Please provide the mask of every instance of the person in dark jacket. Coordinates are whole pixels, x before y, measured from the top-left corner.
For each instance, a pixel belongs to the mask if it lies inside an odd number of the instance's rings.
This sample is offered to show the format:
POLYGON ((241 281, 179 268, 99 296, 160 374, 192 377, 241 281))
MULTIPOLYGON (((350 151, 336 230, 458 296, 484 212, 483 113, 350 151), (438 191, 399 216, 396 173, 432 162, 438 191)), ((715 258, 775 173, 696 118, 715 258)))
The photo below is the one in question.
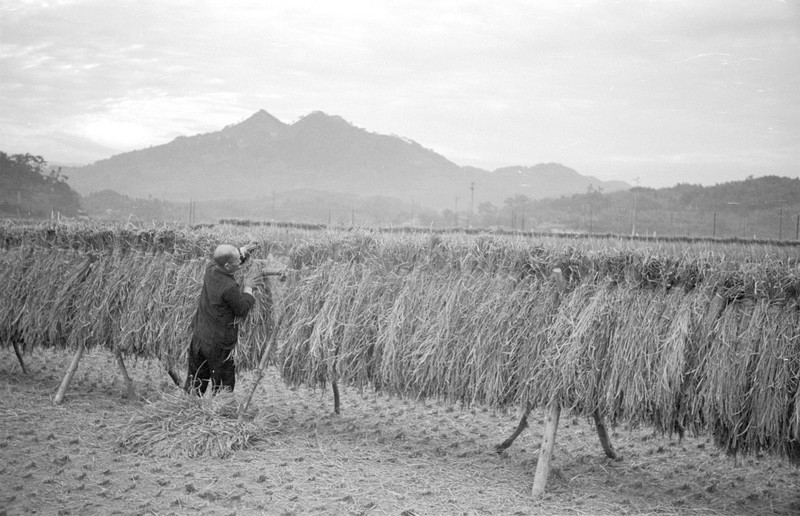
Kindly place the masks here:
POLYGON ((203 395, 211 383, 214 394, 221 389, 233 390, 235 386, 235 365, 233 359, 233 351, 238 339, 238 330, 237 317, 244 317, 249 313, 255 302, 252 284, 245 282, 242 289, 234 278, 234 273, 244 264, 255 245, 251 243, 241 248, 226 244, 216 247, 211 263, 206 267, 202 289, 198 302, 198 307, 192 322, 192 338, 188 353, 188 373, 184 388, 187 392, 203 395))

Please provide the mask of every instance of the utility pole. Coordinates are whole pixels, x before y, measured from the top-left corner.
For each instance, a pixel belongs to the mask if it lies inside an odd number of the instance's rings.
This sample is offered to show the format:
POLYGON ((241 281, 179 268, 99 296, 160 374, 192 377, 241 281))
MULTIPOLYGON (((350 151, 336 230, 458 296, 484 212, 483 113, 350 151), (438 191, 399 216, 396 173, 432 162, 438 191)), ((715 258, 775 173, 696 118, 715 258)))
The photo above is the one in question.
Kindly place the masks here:
POLYGON ((473 212, 474 202, 474 193, 475 183, 471 181, 470 187, 471 193, 470 206, 468 215, 467 226, 469 228, 471 228, 471 220, 473 212))
POLYGON ((636 186, 634 190, 634 203, 632 217, 632 228, 631 235, 635 237, 636 231, 636 213, 637 209, 638 193, 639 178, 638 175, 635 179, 636 186))
POLYGON ((712 234, 712 238, 715 238, 716 234, 716 224, 717 214, 715 210, 713 213, 713 223, 712 234))
POLYGON ((455 196, 454 215, 454 227, 458 227, 458 196, 455 196))
POLYGON ((779 223, 778 240, 782 240, 782 228, 783 212, 782 205, 779 209, 779 223))
POLYGON ((737 208, 742 205, 738 202, 727 202, 726 204, 730 206, 736 206, 739 214, 740 216, 740 226, 739 231, 740 237, 744 238, 744 217, 743 212, 741 208, 737 208))
POLYGON ((188 220, 189 224, 195 224, 196 220, 196 203, 190 197, 189 204, 189 215, 188 220))
POLYGON ((800 240, 800 213, 798 216, 797 214, 796 233, 795 240, 800 240))

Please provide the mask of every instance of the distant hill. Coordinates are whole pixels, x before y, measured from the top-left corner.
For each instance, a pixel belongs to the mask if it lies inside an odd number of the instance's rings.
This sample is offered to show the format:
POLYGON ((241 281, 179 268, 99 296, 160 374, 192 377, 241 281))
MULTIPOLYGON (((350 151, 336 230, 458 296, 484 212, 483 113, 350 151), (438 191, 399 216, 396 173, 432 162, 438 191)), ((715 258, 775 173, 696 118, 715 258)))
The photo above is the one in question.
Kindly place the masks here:
POLYGON ((505 167, 492 172, 472 167, 462 167, 409 139, 373 133, 354 126, 340 117, 314 112, 289 125, 261 110, 240 123, 228 126, 219 131, 191 136, 181 136, 166 144, 120 154, 87 166, 65 169, 74 188, 84 195, 104 190, 112 190, 131 197, 160 199, 185 202, 189 200, 252 199, 278 192, 307 188, 355 195, 392 197, 437 209, 452 208, 457 196, 466 207, 471 193, 470 185, 474 182, 475 204, 486 201, 501 205, 508 196, 525 195, 534 199, 585 192, 589 186, 608 192, 630 188, 626 183, 600 181, 593 177, 582 176, 570 168, 557 164, 543 164, 527 167, 505 167))
MULTIPOLYGON (((709 186, 683 184, 660 189, 638 187, 625 191, 607 193, 593 188, 587 193, 535 200, 525 195, 517 195, 498 205, 481 202, 470 216, 463 205, 457 216, 448 208, 439 213, 386 197, 361 197, 346 193, 334 193, 310 189, 286 191, 276 196, 237 201, 196 201, 195 222, 213 222, 223 219, 266 220, 334 225, 401 226, 411 225, 427 228, 460 227, 501 228, 531 231, 661 236, 673 236, 794 240, 800 238, 800 179, 769 176, 709 186)), ((187 202, 168 202, 155 199, 132 199, 114 192, 104 191, 87 195, 81 202, 90 217, 139 220, 188 220, 189 208, 187 202)))
POLYGON ((622 181, 602 181, 592 176, 584 176, 572 169, 557 163, 550 163, 531 166, 513 166, 500 168, 490 173, 487 180, 481 177, 480 172, 476 172, 475 176, 487 183, 482 187, 488 190, 493 198, 505 200, 516 195, 523 195, 531 199, 556 198, 566 195, 581 194, 591 190, 601 190, 605 192, 623 191, 629 189, 630 185, 622 181))
MULTIPOLYGON (((524 204, 525 228, 548 230, 554 228, 580 232, 659 235, 664 236, 698 236, 724 238, 796 239, 800 234, 800 179, 772 176, 764 176, 743 181, 731 182, 705 187, 699 185, 681 184, 668 188, 657 189, 637 187, 626 191, 603 194, 596 192, 553 199, 530 200, 524 204)), ((517 201, 513 207, 521 214, 523 207, 517 201)))

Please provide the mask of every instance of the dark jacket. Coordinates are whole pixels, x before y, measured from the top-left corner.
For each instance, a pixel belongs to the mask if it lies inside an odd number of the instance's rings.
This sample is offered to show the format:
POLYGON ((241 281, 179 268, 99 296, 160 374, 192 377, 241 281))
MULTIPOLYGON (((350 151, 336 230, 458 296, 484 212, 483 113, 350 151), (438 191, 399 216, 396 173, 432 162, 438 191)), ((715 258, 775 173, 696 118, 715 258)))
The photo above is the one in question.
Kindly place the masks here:
POLYGON ((232 349, 236 344, 238 337, 238 325, 235 317, 245 317, 254 305, 255 299, 251 294, 242 293, 233 275, 229 273, 212 262, 207 266, 204 276, 204 281, 198 304, 198 308, 192 323, 193 335, 206 344, 225 349, 232 349))

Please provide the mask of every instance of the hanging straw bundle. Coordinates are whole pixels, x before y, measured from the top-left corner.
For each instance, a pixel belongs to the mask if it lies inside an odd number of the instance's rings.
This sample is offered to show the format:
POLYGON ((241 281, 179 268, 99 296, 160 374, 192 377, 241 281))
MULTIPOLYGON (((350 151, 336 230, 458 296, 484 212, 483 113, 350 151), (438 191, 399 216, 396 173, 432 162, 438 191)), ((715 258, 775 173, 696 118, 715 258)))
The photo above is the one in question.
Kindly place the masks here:
POLYGON ((671 433, 675 428, 684 428, 690 423, 697 426, 699 422, 695 419, 691 421, 687 400, 693 393, 689 391, 687 379, 690 373, 691 367, 697 360, 697 341, 692 337, 696 334, 698 323, 703 308, 709 304, 706 292, 697 290, 688 293, 681 290, 672 290, 667 296, 663 334, 661 335, 662 347, 655 366, 656 375, 651 395, 652 404, 656 407, 652 423, 663 432, 671 433))
POLYGON ((719 329, 700 363, 698 400, 703 403, 702 414, 718 445, 730 453, 763 451, 784 454, 797 461, 800 442, 796 401, 800 384, 800 359, 797 353, 797 338, 800 322, 797 311, 787 317, 785 311, 766 300, 730 303, 719 318, 719 329))
POLYGON ((377 350, 380 332, 387 324, 388 313, 398 297, 407 274, 402 272, 393 273, 362 267, 354 278, 354 285, 349 289, 350 299, 346 306, 341 304, 342 309, 336 318, 340 321, 340 330, 336 335, 336 355, 333 367, 336 378, 342 382, 360 388, 376 386, 375 378, 380 365, 380 356, 377 350))
POLYGON ((65 347, 66 338, 72 325, 73 303, 74 296, 83 288, 84 281, 91 271, 93 259, 72 251, 56 250, 38 250, 29 257, 30 261, 23 265, 24 272, 14 294, 19 305, 13 310, 17 313, 14 319, 24 344, 34 346, 41 345, 55 347, 65 347))

